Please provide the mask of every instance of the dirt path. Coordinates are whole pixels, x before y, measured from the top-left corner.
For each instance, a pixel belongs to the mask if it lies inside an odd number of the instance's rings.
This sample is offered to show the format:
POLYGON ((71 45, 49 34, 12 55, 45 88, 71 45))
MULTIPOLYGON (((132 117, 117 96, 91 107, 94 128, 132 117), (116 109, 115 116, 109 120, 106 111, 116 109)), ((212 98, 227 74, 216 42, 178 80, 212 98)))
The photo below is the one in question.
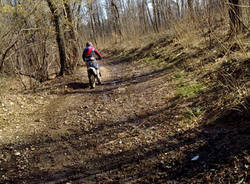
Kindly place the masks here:
MULTIPOLYGON (((10 140, 26 131, 28 139, 18 143, 11 141, 3 145, 3 149, 10 149, 9 153, 13 155, 8 159, 6 154, 2 156, 5 160, 4 164, 6 181, 16 182, 21 181, 34 183, 53 182, 51 183, 63 182, 72 180, 82 182, 99 181, 106 181, 106 175, 110 172, 116 170, 127 161, 118 155, 125 151, 125 153, 142 146, 141 139, 148 144, 156 141, 159 136, 156 128, 148 122, 148 125, 144 123, 144 118, 150 117, 157 113, 158 96, 151 96, 152 89, 154 89, 153 83, 149 86, 145 84, 154 74, 140 75, 137 70, 127 64, 123 64, 112 62, 108 62, 102 68, 102 73, 104 84, 103 86, 97 86, 95 90, 88 89, 87 79, 85 68, 80 68, 76 75, 69 79, 67 79, 57 88, 51 92, 52 98, 46 101, 46 105, 40 108, 39 113, 35 113, 33 118, 37 125, 29 126, 28 122, 22 131, 15 134, 10 134, 11 130, 2 135, 10 140), (27 133, 35 129, 36 135, 27 133), (113 160, 111 155, 118 156, 117 160, 113 160), (18 170, 20 175, 15 175, 18 170), (133 75, 133 69, 137 72, 133 75), (151 132, 152 129, 156 130, 151 132)), ((134 163, 134 158, 128 162, 134 163)), ((165 102, 162 108, 166 108, 165 102)), ((134 154, 132 151, 129 156, 134 154)), ((163 96, 162 99, 167 98, 163 96)))
MULTIPOLYGON (((166 68, 157 69, 150 67, 146 67, 142 64, 124 60, 104 61, 102 72, 104 85, 98 86, 93 90, 88 88, 87 78, 85 68, 80 68, 78 73, 73 76, 55 80, 42 87, 39 93, 46 93, 47 97, 43 104, 30 115, 29 119, 33 121, 32 127, 29 120, 21 131, 13 134, 6 130, 2 137, 10 137, 9 139, 1 142, 0 165, 1 183, 110 183, 156 183, 177 182, 184 183, 194 179, 198 181, 208 181, 204 176, 204 172, 211 177, 216 175, 215 169, 219 169, 213 161, 214 157, 205 157, 208 152, 213 155, 219 148, 212 148, 214 140, 223 141, 230 137, 223 135, 224 130, 214 129, 207 130, 196 122, 191 122, 186 126, 178 124, 182 110, 187 104, 194 103, 186 100, 180 103, 180 99, 175 97, 172 80, 172 68, 166 68), (206 158, 201 162, 193 162, 189 160, 198 154, 202 158, 206 158), (20 142, 10 136, 17 136, 24 133, 26 134, 20 142), (209 134, 216 134, 216 137, 209 138, 209 134), (209 160, 212 165, 207 164, 209 160), (211 144, 206 145, 210 140, 211 144)), ((225 158, 229 157, 233 153, 228 153, 225 158)))

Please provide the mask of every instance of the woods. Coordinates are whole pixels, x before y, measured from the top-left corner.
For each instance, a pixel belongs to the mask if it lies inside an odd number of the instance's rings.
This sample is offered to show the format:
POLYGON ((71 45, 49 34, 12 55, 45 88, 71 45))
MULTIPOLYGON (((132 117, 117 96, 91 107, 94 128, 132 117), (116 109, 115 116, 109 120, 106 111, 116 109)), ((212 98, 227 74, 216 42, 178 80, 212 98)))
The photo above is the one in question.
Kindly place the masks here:
POLYGON ((197 183, 230 183, 249 184, 250 137, 250 0, 0 0, 0 183, 12 184, 29 183, 62 183, 67 184, 90 183, 164 183, 184 184, 197 183))
POLYGON ((171 32, 176 26, 182 22, 193 24, 198 28, 205 25, 210 29, 212 25, 219 24, 230 24, 229 32, 235 34, 245 30, 249 30, 249 1, 239 0, 230 0, 226 1, 214 0, 204 0, 200 1, 186 0, 105 0, 101 1, 93 0, 45 0, 41 1, 23 0, 1 0, 0 9, 0 23, 1 27, 0 32, 0 59, 0 71, 9 73, 29 76, 39 81, 46 81, 52 73, 60 76, 73 73, 77 65, 81 60, 80 56, 86 40, 91 40, 100 47, 103 48, 113 44, 120 43, 126 40, 132 40, 146 34, 165 32, 171 32))

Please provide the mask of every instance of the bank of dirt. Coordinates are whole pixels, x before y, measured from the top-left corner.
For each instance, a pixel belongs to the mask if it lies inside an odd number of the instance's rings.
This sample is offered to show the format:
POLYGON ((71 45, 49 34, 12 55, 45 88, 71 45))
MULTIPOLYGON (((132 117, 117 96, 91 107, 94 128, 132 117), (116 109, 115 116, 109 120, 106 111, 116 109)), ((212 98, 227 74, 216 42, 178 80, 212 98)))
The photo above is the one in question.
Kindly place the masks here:
MULTIPOLYGON (((98 86, 94 89, 89 89, 85 67, 80 67, 74 75, 54 79, 43 84, 34 92, 14 90, 10 93, 6 93, 1 97, 2 105, 1 111, 2 119, 1 129, 0 172, 0 183, 159 183, 247 183, 249 179, 250 158, 249 153, 250 147, 249 134, 250 126, 248 117, 238 113, 226 111, 217 111, 223 116, 213 119, 212 113, 214 106, 213 101, 219 100, 217 89, 209 89, 196 84, 200 88, 189 95, 184 94, 180 85, 193 75, 205 83, 204 76, 208 76, 210 72, 188 74, 186 78, 181 76, 185 73, 178 64, 166 65, 148 65, 150 59, 143 58, 140 54, 127 53, 123 56, 108 58, 103 61, 102 69, 103 85, 98 86)), ((189 56, 182 50, 175 45, 176 56, 165 60, 175 62, 182 57, 189 56)), ((247 98, 244 103, 248 104, 247 98)))

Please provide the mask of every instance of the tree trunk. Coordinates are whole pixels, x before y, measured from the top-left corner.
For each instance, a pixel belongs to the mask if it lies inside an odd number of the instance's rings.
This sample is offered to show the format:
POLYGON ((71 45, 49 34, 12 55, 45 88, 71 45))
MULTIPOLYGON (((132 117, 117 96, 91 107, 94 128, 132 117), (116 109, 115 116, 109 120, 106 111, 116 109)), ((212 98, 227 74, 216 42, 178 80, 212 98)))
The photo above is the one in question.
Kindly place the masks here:
POLYGON ((185 5, 184 0, 181 0, 181 16, 184 17, 185 9, 185 5))
POLYGON ((156 0, 152 0, 153 11, 154 19, 154 26, 156 31, 159 32, 159 27, 158 16, 158 12, 157 7, 156 0))
POLYGON ((121 26, 120 21, 120 16, 118 8, 115 2, 113 1, 115 0, 111 0, 111 3, 112 15, 114 19, 114 27, 116 34, 119 34, 117 35, 122 36, 121 26))
POLYGON ((194 20, 194 11, 193 4, 193 0, 188 0, 188 7, 191 19, 192 19, 193 22, 194 20))
POLYGON ((231 32, 237 33, 242 31, 243 26, 240 19, 240 13, 239 0, 229 0, 229 9, 228 11, 230 20, 230 24, 231 32))
POLYGON ((154 31, 157 32, 156 27, 155 29, 154 22, 152 16, 150 12, 150 10, 146 1, 145 0, 147 11, 147 13, 152 26, 154 31))
POLYGON ((177 18, 180 18, 181 16, 181 11, 180 4, 179 0, 176 1, 177 9, 177 18))
POLYGON ((48 5, 52 14, 52 20, 54 24, 56 32, 56 38, 58 46, 59 51, 60 63, 60 69, 59 76, 61 76, 65 74, 69 74, 70 73, 69 68, 67 65, 66 52, 65 46, 65 42, 63 33, 62 29, 60 25, 60 19, 58 11, 55 5, 54 5, 52 0, 47 0, 48 5))
POLYGON ((70 67, 71 71, 74 71, 78 61, 79 52, 78 51, 77 42, 74 26, 73 18, 71 10, 70 3, 68 1, 64 0, 64 6, 67 14, 67 18, 69 23, 69 35, 71 42, 70 41, 72 53, 71 64, 70 62, 71 66, 70 67))

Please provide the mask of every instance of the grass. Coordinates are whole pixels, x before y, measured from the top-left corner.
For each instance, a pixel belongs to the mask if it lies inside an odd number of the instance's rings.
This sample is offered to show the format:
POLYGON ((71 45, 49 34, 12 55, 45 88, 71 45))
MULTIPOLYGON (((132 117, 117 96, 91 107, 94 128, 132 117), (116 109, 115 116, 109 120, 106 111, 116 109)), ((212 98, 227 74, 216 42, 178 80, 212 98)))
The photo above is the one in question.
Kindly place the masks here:
POLYGON ((181 127, 187 127, 192 126, 193 123, 193 126, 195 126, 194 124, 200 121, 202 118, 204 111, 202 108, 203 107, 186 107, 181 111, 183 111, 182 114, 178 120, 179 121, 178 125, 181 127))
POLYGON ((176 79, 180 79, 183 78, 184 74, 184 70, 181 71, 176 73, 175 72, 174 76, 176 79))
POLYGON ((206 89, 206 87, 201 83, 187 83, 187 82, 185 83, 183 82, 179 84, 179 88, 177 88, 176 93, 178 97, 193 97, 200 93, 201 92, 205 91, 206 89))

